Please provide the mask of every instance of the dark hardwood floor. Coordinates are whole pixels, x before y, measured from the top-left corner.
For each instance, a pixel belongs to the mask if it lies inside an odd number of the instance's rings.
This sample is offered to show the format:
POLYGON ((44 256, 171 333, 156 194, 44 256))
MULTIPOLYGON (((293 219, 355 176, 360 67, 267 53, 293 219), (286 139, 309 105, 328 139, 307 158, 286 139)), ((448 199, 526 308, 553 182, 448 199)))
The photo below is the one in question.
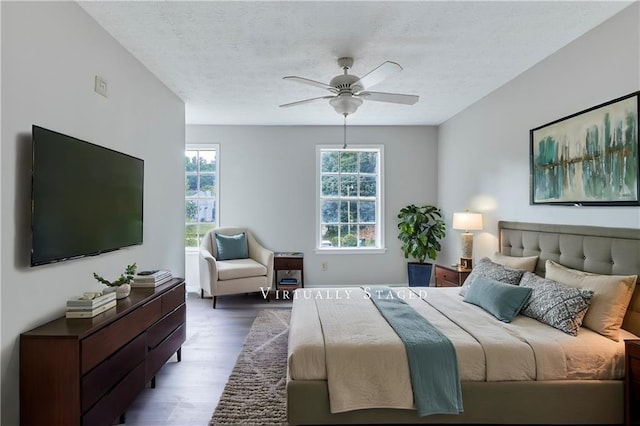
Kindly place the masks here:
POLYGON ((193 426, 207 426, 241 349, 245 338, 258 311, 262 309, 280 308, 288 309, 292 306, 290 302, 275 300, 267 303, 259 294, 218 297, 216 310, 212 309, 212 299, 200 299, 199 294, 187 293, 187 339, 182 348, 182 361, 178 363, 175 355, 165 364, 156 377, 156 388, 147 387, 126 411, 126 426, 193 426))

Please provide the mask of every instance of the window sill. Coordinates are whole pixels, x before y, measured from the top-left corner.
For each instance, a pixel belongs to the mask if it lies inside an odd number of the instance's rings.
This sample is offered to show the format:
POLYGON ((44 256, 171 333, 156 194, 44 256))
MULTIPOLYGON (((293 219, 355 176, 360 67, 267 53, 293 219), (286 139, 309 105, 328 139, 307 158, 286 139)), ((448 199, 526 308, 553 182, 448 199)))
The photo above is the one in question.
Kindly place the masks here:
POLYGON ((331 255, 338 254, 342 255, 343 254, 350 255, 355 254, 359 255, 368 254, 382 254, 386 253, 387 249, 386 247, 384 248, 368 248, 370 249, 362 248, 318 248, 314 249, 314 254, 324 254, 331 255))

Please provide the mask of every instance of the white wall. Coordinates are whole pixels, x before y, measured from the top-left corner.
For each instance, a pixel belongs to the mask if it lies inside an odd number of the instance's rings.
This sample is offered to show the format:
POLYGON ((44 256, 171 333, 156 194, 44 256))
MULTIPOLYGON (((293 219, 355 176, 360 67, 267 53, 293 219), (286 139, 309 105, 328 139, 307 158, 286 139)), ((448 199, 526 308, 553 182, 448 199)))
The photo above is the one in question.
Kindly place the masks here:
POLYGON ((108 277, 117 277, 128 263, 136 261, 140 268, 169 267, 178 277, 184 273, 184 173, 183 168, 184 134, 184 103, 161 83, 98 25, 75 2, 2 2, 2 61, 1 230, 1 323, 2 425, 17 425, 19 421, 19 334, 25 331, 64 314, 66 299, 88 290, 102 288, 91 276, 94 271, 108 277), (144 245, 93 257, 33 268, 29 268, 30 232, 30 134, 33 123, 145 159, 144 245), (93 92, 94 77, 97 73, 108 81, 109 98, 105 98, 93 92))
MULTIPOLYGON (((529 205, 529 130, 554 120, 636 91, 640 88, 640 58, 639 9, 638 2, 581 37, 465 110, 439 127, 438 190, 438 201, 450 225, 453 212, 467 209, 484 213, 485 231, 481 233, 476 232, 474 255, 476 260, 497 250, 497 220, 639 228, 640 224, 640 207, 574 207, 529 205)), ((440 257, 454 263, 460 252, 459 231, 450 231, 440 257)))
POLYGON ((361 144, 383 144, 385 151, 385 227, 387 252, 383 254, 328 255, 315 253, 315 169, 316 144, 342 144, 343 127, 322 126, 287 127, 269 126, 216 126, 188 125, 186 135, 187 143, 219 143, 221 156, 220 173, 220 226, 237 225, 246 226, 253 230, 261 242, 274 251, 304 251, 305 285, 314 286, 371 283, 406 283, 406 261, 402 255, 397 237, 396 216, 400 209, 409 204, 436 204, 437 159, 436 129, 432 127, 349 127, 347 138, 350 146, 361 144), (321 263, 325 259, 328 263, 328 271, 321 271, 321 263))

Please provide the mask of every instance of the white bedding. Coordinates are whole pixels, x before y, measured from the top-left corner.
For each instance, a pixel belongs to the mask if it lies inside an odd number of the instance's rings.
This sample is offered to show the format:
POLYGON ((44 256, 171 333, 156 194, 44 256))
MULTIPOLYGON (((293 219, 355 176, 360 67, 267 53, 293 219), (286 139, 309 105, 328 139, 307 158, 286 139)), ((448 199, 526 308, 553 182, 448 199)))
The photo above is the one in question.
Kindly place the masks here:
MULTIPOLYGON (((366 291, 355 287, 341 288, 298 289, 294 300, 290 325, 288 367, 289 378, 296 380, 329 380, 331 412, 339 412, 373 407, 412 408, 413 399, 404 349, 401 341, 368 299, 366 291), (375 349, 384 344, 385 349, 375 349)), ((624 374, 624 338, 633 338, 632 334, 623 330, 620 342, 615 342, 585 328, 581 329, 576 338, 528 317, 518 316, 509 324, 503 323, 479 307, 463 302, 456 288, 404 288, 405 301, 440 329, 455 345, 461 381, 548 380, 579 379, 621 379, 624 374), (411 290, 426 292, 424 299, 407 296, 411 290)))

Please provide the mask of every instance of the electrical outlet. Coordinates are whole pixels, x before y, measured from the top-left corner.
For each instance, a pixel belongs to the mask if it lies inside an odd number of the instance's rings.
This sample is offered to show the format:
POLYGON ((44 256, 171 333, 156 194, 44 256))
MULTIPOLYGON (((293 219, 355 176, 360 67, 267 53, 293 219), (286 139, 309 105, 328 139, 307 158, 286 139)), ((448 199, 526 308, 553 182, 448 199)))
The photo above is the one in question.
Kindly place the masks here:
POLYGON ((327 271, 328 269, 328 262, 326 261, 322 261, 321 264, 321 270, 323 271, 327 271))
POLYGON ((107 81, 101 77, 97 75, 95 76, 94 91, 97 93, 105 97, 107 97, 107 81))

